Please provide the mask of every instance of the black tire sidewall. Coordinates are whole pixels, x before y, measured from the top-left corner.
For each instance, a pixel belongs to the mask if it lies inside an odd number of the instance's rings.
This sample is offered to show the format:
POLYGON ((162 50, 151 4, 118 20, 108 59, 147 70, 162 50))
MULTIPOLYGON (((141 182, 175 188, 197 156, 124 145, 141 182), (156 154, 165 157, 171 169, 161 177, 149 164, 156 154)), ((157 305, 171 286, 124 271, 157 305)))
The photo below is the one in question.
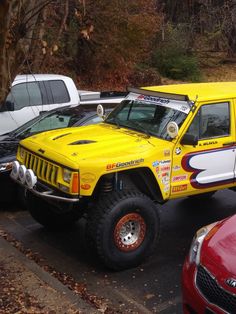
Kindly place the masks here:
POLYGON ((97 234, 98 250, 103 258, 104 257, 107 265, 115 269, 121 269, 137 265, 147 256, 151 253, 154 248, 158 238, 160 226, 159 225, 159 218, 156 206, 149 198, 142 196, 134 196, 132 197, 124 198, 115 204, 105 216, 99 225, 97 234), (120 250, 116 245, 114 239, 114 231, 117 224, 120 219, 130 213, 138 213, 144 220, 146 224, 146 231, 144 239, 140 246, 132 251, 125 252, 120 250))

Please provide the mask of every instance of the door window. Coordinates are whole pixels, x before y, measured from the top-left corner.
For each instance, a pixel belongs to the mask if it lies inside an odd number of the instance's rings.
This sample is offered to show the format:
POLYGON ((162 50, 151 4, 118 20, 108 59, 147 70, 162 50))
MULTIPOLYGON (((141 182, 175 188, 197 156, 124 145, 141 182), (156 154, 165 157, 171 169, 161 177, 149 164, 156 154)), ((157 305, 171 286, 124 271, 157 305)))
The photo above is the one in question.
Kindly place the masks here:
POLYGON ((224 102, 226 103, 221 103, 205 105, 202 106, 195 117, 188 130, 187 133, 198 137, 198 139, 204 139, 217 137, 228 136, 230 135, 230 117, 229 102, 224 102))
POLYGON ((37 82, 31 82, 27 83, 23 83, 15 85, 11 88, 11 92, 10 92, 5 100, 14 103, 14 110, 19 110, 25 107, 29 106, 42 105, 42 98, 40 90, 38 85, 37 82))
POLYGON ((49 86, 52 95, 53 101, 53 103, 63 103, 70 102, 70 98, 65 84, 62 80, 55 80, 51 81, 45 81, 45 84, 49 86))

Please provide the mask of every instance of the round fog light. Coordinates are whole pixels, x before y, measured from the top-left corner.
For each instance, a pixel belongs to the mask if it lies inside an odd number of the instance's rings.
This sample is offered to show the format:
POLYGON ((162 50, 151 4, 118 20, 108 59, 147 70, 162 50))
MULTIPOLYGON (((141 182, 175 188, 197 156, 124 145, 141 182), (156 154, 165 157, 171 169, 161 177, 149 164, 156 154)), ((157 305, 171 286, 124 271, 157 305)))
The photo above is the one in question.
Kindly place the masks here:
POLYGON ((21 165, 19 169, 19 178, 22 184, 26 183, 25 182, 26 176, 25 178, 26 170, 27 170, 25 166, 23 165, 21 165))
POLYGON ((15 179, 17 179, 19 174, 20 163, 18 161, 14 161, 12 164, 12 170, 10 175, 15 179))
POLYGON ((37 178, 34 173, 31 169, 27 169, 29 170, 26 170, 25 179, 26 183, 31 190, 35 185, 37 182, 37 178))

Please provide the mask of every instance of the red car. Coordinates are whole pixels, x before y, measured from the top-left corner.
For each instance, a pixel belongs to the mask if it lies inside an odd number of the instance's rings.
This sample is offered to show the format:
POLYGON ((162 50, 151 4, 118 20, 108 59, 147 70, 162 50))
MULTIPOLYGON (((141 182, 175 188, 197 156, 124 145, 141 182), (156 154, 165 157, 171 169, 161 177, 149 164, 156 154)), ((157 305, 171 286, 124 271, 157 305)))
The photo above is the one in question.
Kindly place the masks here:
POLYGON ((199 314, 228 313, 232 314, 236 313, 236 214, 234 216, 201 228, 196 234, 194 238, 190 249, 189 254, 186 258, 183 269, 182 279, 183 299, 183 310, 185 314, 199 314))

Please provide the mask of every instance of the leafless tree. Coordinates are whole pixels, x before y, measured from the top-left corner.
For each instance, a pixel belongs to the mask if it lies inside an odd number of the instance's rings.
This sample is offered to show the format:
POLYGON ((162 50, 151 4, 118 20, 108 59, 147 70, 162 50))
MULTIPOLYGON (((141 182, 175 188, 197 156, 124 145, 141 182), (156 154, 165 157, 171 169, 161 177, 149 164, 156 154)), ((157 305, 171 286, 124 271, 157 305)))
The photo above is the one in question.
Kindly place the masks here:
POLYGON ((9 90, 11 83, 15 79, 16 74, 20 72, 22 66, 25 62, 32 42, 32 37, 38 22, 38 17, 40 13, 53 0, 1 0, 0 3, 0 104, 4 100, 9 90))

